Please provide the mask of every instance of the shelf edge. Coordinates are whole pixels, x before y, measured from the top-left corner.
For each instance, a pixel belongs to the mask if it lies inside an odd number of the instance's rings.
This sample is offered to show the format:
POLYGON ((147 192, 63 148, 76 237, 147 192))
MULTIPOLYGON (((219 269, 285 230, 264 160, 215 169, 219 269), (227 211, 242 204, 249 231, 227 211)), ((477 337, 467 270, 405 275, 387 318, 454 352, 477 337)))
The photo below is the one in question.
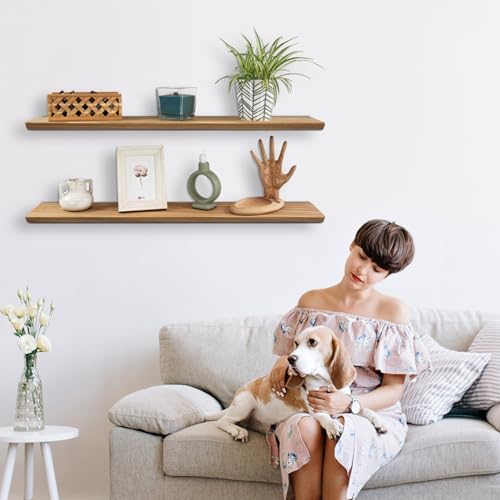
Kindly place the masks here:
MULTIPOLYGON (((113 211, 117 203, 107 202, 98 202, 93 206, 98 210, 93 210, 81 212, 64 212, 59 209, 57 202, 42 202, 25 216, 25 220, 29 223, 47 223, 54 224, 75 223, 79 224, 92 223, 106 223, 110 224, 137 223, 243 223, 322 223, 325 218, 324 214, 320 211, 310 202, 287 202, 289 211, 284 211, 280 216, 279 212, 254 216, 243 216, 231 214, 225 211, 219 211, 212 214, 193 210, 192 214, 183 213, 187 208, 190 212, 190 202, 170 202, 171 210, 167 217, 162 218, 159 211, 155 211, 150 217, 147 212, 132 212, 120 213, 113 211), (48 215, 43 213, 45 209, 55 210, 57 215, 48 215), (305 215, 293 215, 294 209, 306 211, 305 215), (99 209, 108 209, 112 212, 99 213, 99 209), (179 209, 181 213, 175 215, 179 209), (57 212, 63 214, 58 216, 57 212)), ((233 202, 221 202, 219 205, 221 210, 227 210, 227 206, 233 202)))
POLYGON ((201 130, 222 130, 245 131, 253 130, 257 131, 264 130, 292 130, 313 131, 324 130, 325 122, 309 116, 277 116, 278 121, 250 121, 240 120, 236 117, 230 116, 199 116, 199 120, 173 121, 160 120, 151 116, 144 117, 134 116, 125 117, 121 120, 99 121, 49 121, 46 116, 34 118, 25 122, 26 129, 32 131, 67 130, 95 130, 157 130, 178 131, 201 130), (297 120, 288 122, 279 121, 284 118, 297 118, 297 120), (203 120, 213 120, 212 124, 203 120), (301 118, 306 120, 301 122, 301 118))

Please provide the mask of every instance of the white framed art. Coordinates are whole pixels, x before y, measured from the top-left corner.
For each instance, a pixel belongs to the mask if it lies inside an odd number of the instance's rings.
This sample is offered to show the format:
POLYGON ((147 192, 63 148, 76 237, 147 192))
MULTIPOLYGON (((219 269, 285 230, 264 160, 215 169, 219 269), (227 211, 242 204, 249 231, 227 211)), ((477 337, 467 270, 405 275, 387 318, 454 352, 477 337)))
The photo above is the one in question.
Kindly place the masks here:
POLYGON ((165 184, 165 172, 163 146, 119 146, 116 150, 118 202, 118 211, 122 212, 156 210, 167 209, 167 204, 165 184))

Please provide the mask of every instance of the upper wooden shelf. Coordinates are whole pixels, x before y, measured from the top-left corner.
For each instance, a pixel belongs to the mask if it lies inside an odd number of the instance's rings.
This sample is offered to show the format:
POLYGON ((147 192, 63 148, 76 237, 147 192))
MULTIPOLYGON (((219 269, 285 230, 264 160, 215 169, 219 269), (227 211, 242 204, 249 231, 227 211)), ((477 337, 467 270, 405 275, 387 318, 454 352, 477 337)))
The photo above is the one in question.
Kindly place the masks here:
POLYGON ((70 121, 66 122, 54 121, 48 121, 47 116, 35 118, 26 122, 27 129, 32 130, 321 130, 326 126, 324 122, 308 116, 276 116, 268 121, 254 121, 242 120, 236 116, 197 116, 191 119, 179 121, 175 120, 161 120, 154 116, 132 116, 124 117, 120 120, 100 121, 70 121))
POLYGON ((191 223, 195 222, 226 223, 236 222, 241 223, 322 223, 325 217, 311 202, 286 202, 284 207, 275 212, 261 215, 236 215, 230 212, 229 207, 233 202, 217 202, 215 208, 209 211, 198 210, 191 207, 191 202, 168 202, 168 210, 163 210, 132 212, 117 212, 117 202, 96 202, 90 209, 79 212, 71 212, 62 210, 57 202, 42 202, 29 213, 26 217, 27 222, 34 223, 191 223))

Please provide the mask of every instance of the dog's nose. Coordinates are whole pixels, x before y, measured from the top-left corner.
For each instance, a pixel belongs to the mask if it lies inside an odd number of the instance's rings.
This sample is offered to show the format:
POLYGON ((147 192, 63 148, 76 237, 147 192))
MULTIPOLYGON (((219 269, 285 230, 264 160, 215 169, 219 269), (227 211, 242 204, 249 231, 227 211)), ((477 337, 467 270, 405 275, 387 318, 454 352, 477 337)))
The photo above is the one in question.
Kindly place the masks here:
POLYGON ((290 355, 287 359, 290 365, 294 366, 297 360, 298 360, 298 356, 294 355, 290 355))

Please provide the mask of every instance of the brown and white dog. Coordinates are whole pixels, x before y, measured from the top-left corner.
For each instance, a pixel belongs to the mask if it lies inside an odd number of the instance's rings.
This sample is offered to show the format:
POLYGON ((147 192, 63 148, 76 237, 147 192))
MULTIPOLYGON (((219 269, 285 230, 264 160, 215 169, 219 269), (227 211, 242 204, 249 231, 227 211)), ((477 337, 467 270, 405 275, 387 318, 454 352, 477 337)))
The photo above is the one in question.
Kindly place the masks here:
MULTIPOLYGON (((244 442, 248 441, 248 431, 235 423, 245 421, 248 427, 263 433, 272 425, 280 423, 298 412, 306 412, 315 417, 330 439, 338 438, 342 434, 343 426, 338 419, 332 418, 327 412, 314 412, 307 400, 307 392, 318 389, 322 386, 333 387, 350 395, 350 385, 356 377, 356 371, 344 346, 329 327, 315 326, 304 330, 295 338, 295 349, 288 357, 289 366, 294 375, 290 376, 286 384, 287 390, 283 397, 273 393, 271 379, 269 375, 251 381, 237 391, 229 407, 215 414, 206 417, 206 420, 216 420, 217 427, 231 435, 234 439, 244 442)), ((367 408, 362 408, 359 415, 369 419, 379 433, 386 433, 386 429, 375 412, 367 408)))

